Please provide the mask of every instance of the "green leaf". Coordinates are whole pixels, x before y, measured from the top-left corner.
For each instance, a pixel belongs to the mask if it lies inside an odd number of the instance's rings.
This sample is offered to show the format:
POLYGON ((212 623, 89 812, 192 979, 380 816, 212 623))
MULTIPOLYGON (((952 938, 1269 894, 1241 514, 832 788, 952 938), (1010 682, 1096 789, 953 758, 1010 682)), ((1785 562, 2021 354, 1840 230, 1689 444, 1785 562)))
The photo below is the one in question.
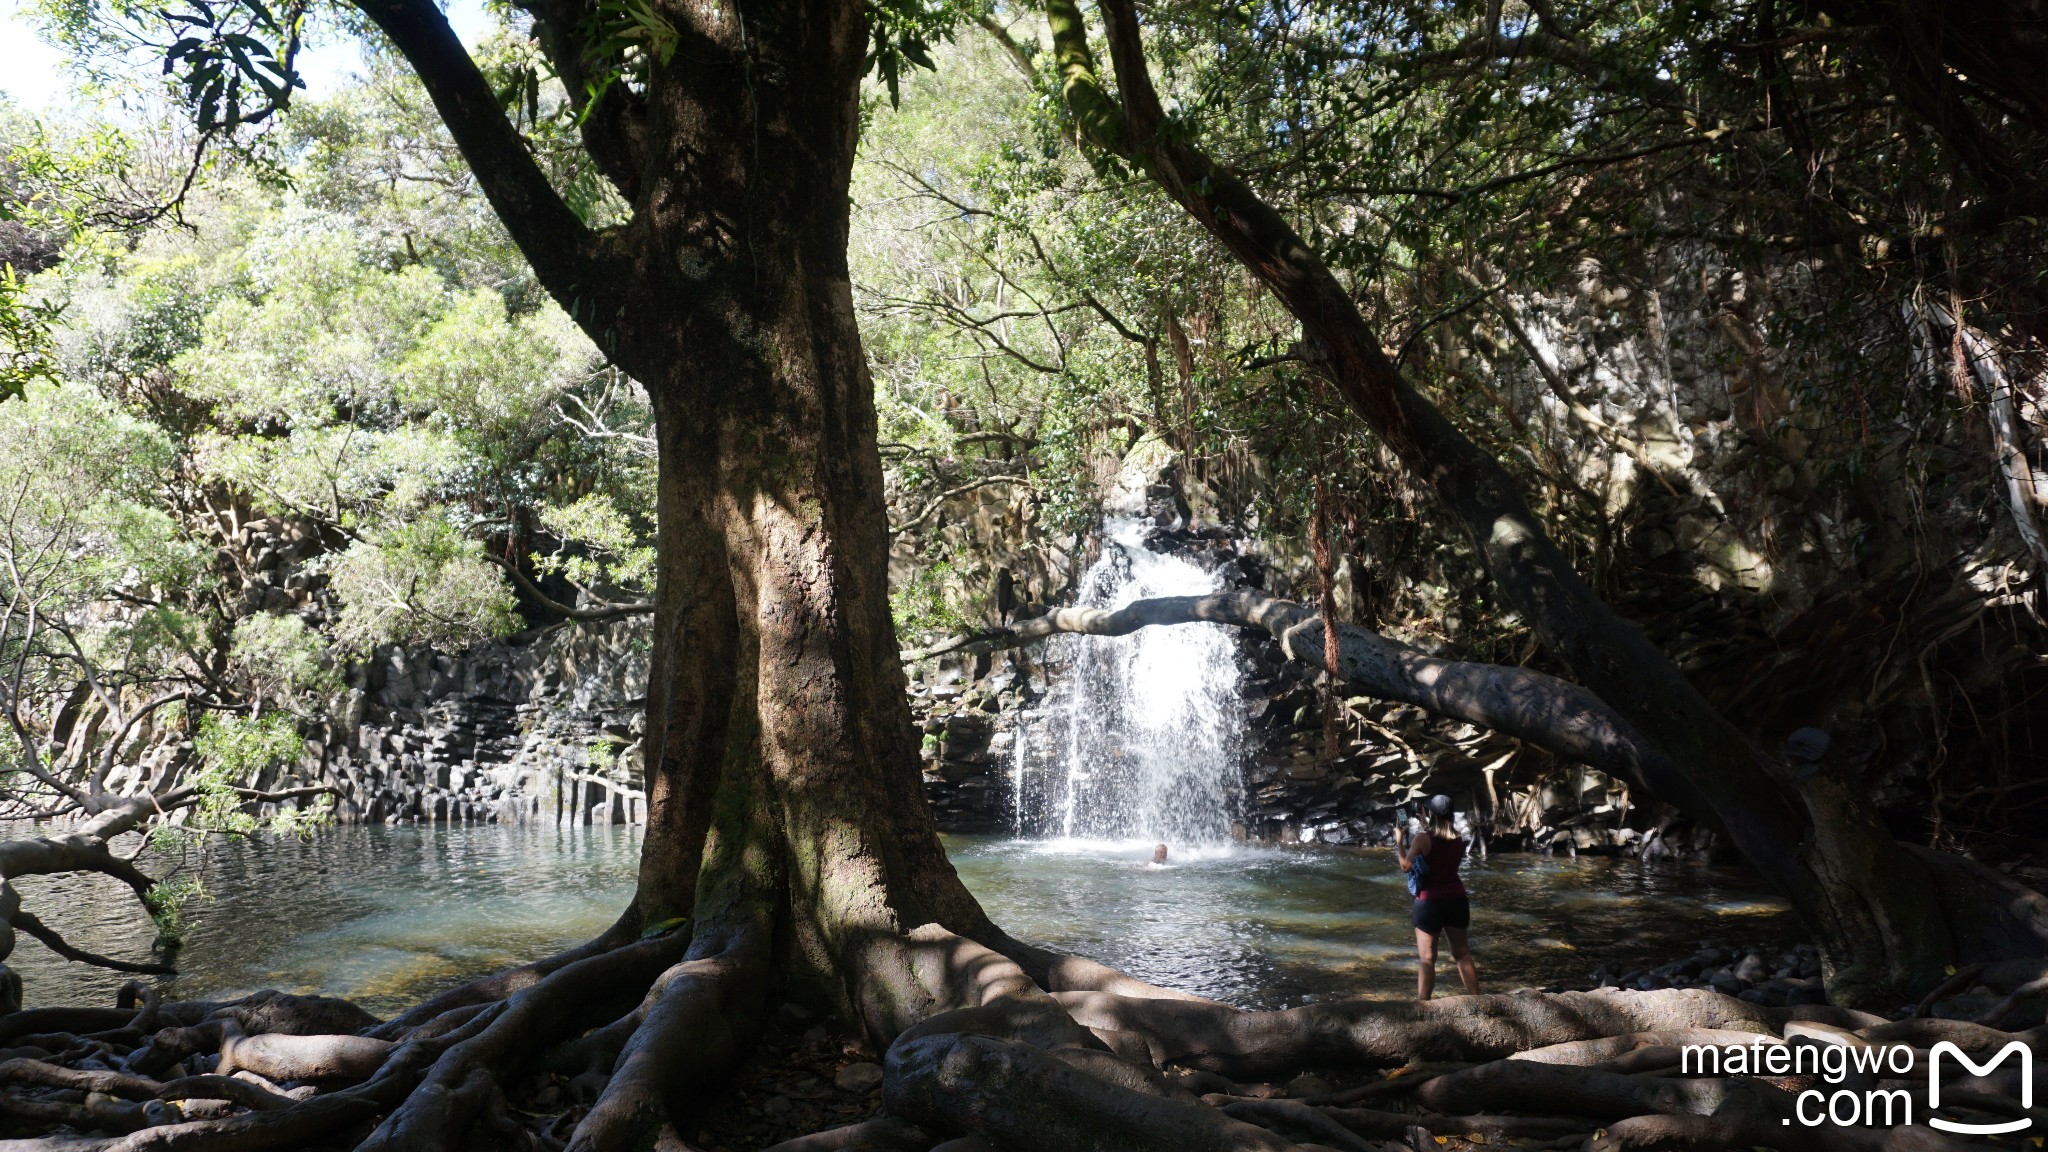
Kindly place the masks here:
POLYGON ((669 934, 686 926, 690 923, 690 917, 677 917, 663 920, 645 928, 640 935, 639 939, 646 940, 669 934))

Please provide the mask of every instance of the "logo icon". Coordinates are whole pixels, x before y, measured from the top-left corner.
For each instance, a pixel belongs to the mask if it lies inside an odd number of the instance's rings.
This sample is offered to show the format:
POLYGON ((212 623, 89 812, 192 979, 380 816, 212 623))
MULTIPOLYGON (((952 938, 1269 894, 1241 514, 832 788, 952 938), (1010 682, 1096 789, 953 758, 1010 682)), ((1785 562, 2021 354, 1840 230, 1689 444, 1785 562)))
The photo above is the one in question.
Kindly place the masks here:
MULTIPOLYGON (((1928 1061, 1929 1088, 1928 1105, 1930 1112, 1940 1107, 1941 1079, 1941 1061, 1944 1054, 1950 1055, 1977 1077, 1987 1076, 2010 1055, 2017 1052, 2020 1059, 2020 1106, 2025 1109, 2033 1108, 2032 1052, 2023 1041, 2014 1040, 1981 1065, 1973 1060, 1951 1041, 1941 1041, 1933 1046, 1928 1061)), ((2003 1122, 1987 1124, 1968 1124, 1931 1116, 1927 1120, 1933 1127, 1947 1132, 1969 1135, 1995 1135, 2022 1131, 2031 1124, 2031 1119, 2025 1117, 2003 1122)))

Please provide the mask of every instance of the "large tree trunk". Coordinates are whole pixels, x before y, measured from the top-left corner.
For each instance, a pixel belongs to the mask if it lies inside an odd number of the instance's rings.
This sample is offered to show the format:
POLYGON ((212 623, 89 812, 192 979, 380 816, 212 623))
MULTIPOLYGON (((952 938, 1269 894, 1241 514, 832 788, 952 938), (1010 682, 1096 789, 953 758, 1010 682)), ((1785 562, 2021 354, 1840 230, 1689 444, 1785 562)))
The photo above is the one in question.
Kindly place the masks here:
POLYGON ((885 509, 872 389, 858 335, 846 262, 849 187, 868 28, 857 5, 842 4, 773 7, 753 15, 751 32, 733 28, 721 62, 695 58, 655 114, 676 125, 669 148, 689 164, 656 179, 678 182, 675 212, 654 208, 672 266, 650 269, 648 330, 621 361, 651 389, 660 442, 660 558, 650 721, 650 830, 641 872, 641 913, 650 920, 688 913, 691 890, 715 890, 723 879, 697 875, 697 849, 720 808, 746 803, 748 825, 774 829, 789 938, 783 961, 811 996, 854 1011, 882 1036, 922 1014, 898 940, 923 923, 984 935, 990 926, 949 866, 926 810, 888 598, 885 509), (759 766, 761 776, 742 801, 733 789, 759 766))
MULTIPOLYGON (((883 1045, 917 1020, 963 1004, 962 971, 1013 966, 967 938, 1005 944, 949 865, 925 801, 888 596, 887 525, 872 387, 859 340, 846 261, 849 190, 869 29, 859 3, 750 5, 741 16, 712 3, 663 7, 684 41, 673 69, 657 71, 630 123, 643 142, 642 167, 616 175, 637 205, 608 289, 549 272, 546 250, 532 253, 544 280, 598 342, 650 390, 658 435, 658 564, 647 747, 649 814, 630 929, 649 934, 688 918, 689 947, 612 1039, 616 1073, 574 1143, 578 1148, 641 1147, 747 1046, 769 990, 853 1021, 883 1045)), ((449 1106, 479 1067, 501 1076, 510 1065, 482 1048, 436 1072, 380 1129, 375 1148, 433 1148, 477 1112, 449 1106)))

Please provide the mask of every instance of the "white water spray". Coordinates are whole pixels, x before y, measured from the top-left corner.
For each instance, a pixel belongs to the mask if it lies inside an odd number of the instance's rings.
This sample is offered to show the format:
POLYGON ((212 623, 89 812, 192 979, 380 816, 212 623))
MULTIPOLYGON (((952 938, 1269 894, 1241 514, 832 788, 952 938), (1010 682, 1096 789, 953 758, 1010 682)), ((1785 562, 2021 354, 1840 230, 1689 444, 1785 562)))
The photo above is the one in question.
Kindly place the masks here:
MULTIPOLYGON (((1228 629, 1211 623, 1146 628, 1126 637, 1064 636, 1056 638, 1049 658, 1064 668, 1055 680, 1041 726, 1032 736, 1036 755, 1050 754, 1042 791, 1027 802, 1019 763, 1019 831, 1064 838, 1161 841, 1179 848, 1227 841, 1241 804, 1240 741, 1244 724, 1235 639, 1228 629)), ((1143 546, 1144 521, 1116 518, 1105 524, 1102 556, 1085 572, 1076 597, 1079 605, 1116 608, 1142 598, 1209 594, 1222 588, 1220 579, 1175 556, 1154 553, 1143 546)))

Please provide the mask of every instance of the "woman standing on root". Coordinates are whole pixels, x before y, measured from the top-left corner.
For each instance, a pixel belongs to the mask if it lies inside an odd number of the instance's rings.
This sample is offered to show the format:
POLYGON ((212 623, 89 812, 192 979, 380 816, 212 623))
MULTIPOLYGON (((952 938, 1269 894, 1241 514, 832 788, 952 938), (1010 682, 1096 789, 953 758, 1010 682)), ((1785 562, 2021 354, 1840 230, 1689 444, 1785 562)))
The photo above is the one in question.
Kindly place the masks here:
POLYGON ((1446 935, 1466 994, 1479 994, 1476 967, 1470 953, 1467 934, 1470 920, 1469 900, 1458 871, 1467 847, 1455 828, 1451 798, 1441 794, 1430 797, 1426 806, 1428 826, 1404 847, 1397 836, 1397 859, 1404 874, 1411 871, 1418 862, 1425 864, 1425 873, 1415 887, 1413 922, 1419 959, 1417 991, 1419 1000, 1429 1001, 1433 993, 1438 933, 1446 935))

